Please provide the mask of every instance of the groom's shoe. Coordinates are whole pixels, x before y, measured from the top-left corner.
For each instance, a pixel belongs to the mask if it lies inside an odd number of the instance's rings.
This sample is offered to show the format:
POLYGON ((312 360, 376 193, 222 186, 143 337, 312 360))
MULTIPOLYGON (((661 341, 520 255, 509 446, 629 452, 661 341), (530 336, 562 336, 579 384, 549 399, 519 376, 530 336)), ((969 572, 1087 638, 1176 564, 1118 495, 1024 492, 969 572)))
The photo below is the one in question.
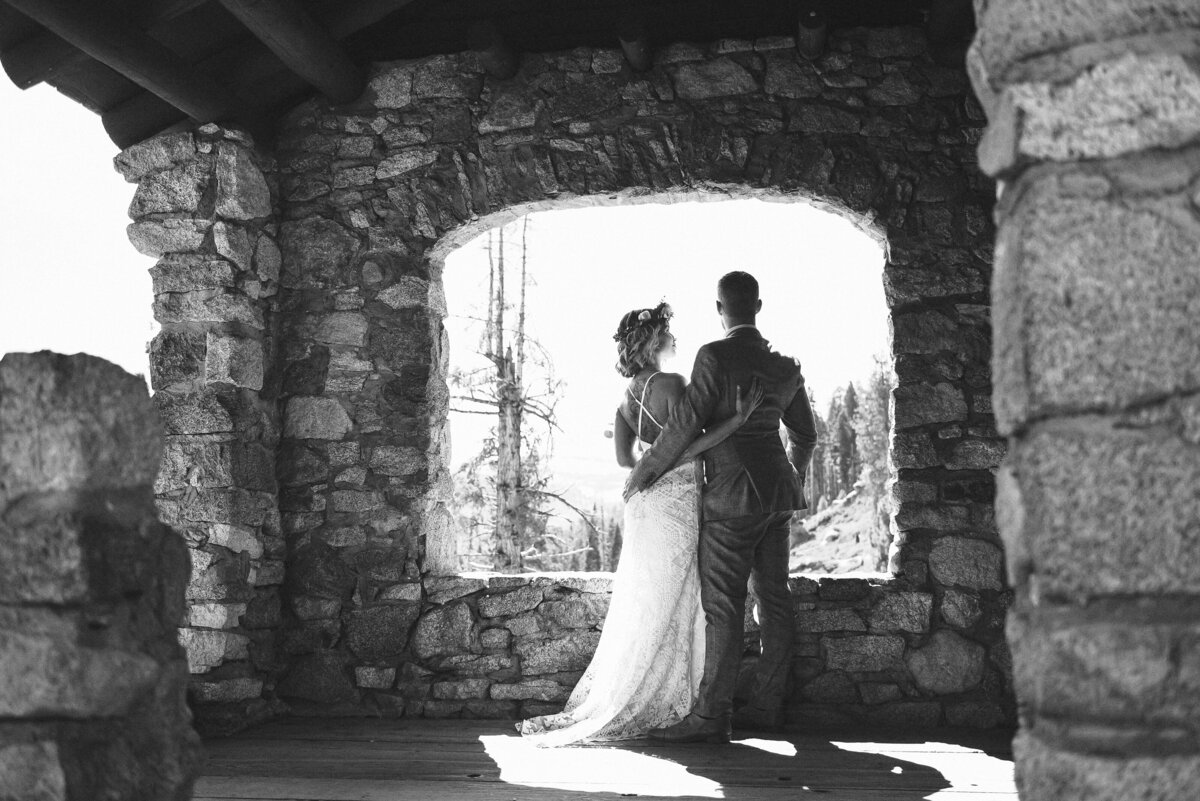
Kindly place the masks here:
POLYGON ((692 713, 676 724, 663 728, 651 729, 647 736, 652 740, 668 743, 690 743, 694 742, 727 743, 731 740, 731 725, 728 717, 712 718, 704 718, 692 713))
POLYGON ((767 709, 752 705, 747 705, 734 712, 732 719, 732 728, 738 731, 765 732, 776 733, 783 730, 783 716, 781 711, 777 709, 767 709))

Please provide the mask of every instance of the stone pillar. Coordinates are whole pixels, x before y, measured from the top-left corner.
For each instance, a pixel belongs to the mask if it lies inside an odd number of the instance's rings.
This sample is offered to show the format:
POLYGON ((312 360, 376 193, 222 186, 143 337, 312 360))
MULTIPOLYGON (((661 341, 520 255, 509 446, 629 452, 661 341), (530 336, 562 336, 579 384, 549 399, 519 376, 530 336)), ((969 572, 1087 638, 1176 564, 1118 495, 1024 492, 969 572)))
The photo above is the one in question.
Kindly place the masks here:
POLYGON ((187 799, 199 767, 200 747, 184 700, 188 665, 175 634, 183 609, 188 563, 182 538, 157 521, 152 490, 162 444, 157 417, 141 380, 102 360, 83 355, 69 357, 47 353, 6 355, 0 363, 0 640, 0 801, 90 801, 97 798, 187 799))
POLYGON ((996 414, 1011 447, 999 482, 998 513, 1017 599, 1008 627, 1022 727, 1015 744, 1018 785, 1025 800, 1183 799, 1200 797, 1200 216, 1200 44, 1200 6, 1193 0, 1054 2, 1047 0, 977 0, 980 28, 970 56, 972 77, 991 121, 979 151, 982 167, 1001 180, 994 290, 996 414))
POLYGON ((159 258, 153 269, 155 316, 162 328, 150 346, 151 381, 166 433, 162 464, 155 487, 162 520, 184 534, 191 551, 193 570, 181 632, 193 678, 190 691, 201 727, 237 726, 267 713, 263 682, 274 660, 274 635, 279 619, 278 587, 283 575, 283 540, 279 529, 274 468, 278 429, 268 367, 272 345, 270 324, 280 265, 270 188, 263 172, 263 159, 243 133, 208 124, 197 131, 164 135, 132 147, 115 158, 118 170, 138 187, 130 208, 130 240, 141 253, 159 258))

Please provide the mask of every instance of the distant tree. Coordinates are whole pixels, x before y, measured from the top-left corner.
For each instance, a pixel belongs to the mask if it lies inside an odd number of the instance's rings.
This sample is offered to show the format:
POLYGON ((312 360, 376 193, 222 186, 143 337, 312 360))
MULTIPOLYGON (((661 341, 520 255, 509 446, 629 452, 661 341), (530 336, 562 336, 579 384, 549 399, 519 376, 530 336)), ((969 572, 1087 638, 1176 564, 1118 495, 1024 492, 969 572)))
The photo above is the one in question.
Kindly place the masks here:
POLYGON ((600 571, 604 570, 605 555, 602 541, 604 528, 603 509, 598 509, 593 503, 592 517, 597 520, 597 525, 589 526, 586 533, 588 548, 585 560, 585 569, 589 571, 600 571))
POLYGON ((808 472, 806 494, 809 504, 808 514, 815 513, 823 498, 827 498, 829 493, 829 485, 826 465, 828 457, 829 448, 827 426, 826 422, 816 410, 815 398, 811 387, 807 392, 813 412, 816 442, 808 472))
POLYGON ((608 571, 617 571, 623 547, 623 528, 621 519, 614 517, 609 520, 606 531, 607 551, 608 555, 607 566, 608 571))
POLYGON ((842 497, 852 489, 859 470, 859 461, 855 445, 856 436, 853 427, 853 421, 858 405, 856 391, 851 383, 846 388, 838 387, 831 398, 825 422, 825 477, 831 501, 842 497))
POLYGON ((831 501, 837 499, 842 493, 842 486, 840 466, 840 451, 841 447, 836 422, 840 419, 844 388, 838 387, 831 396, 827 412, 824 419, 825 423, 824 434, 825 438, 824 457, 822 467, 825 477, 824 481, 828 491, 828 496, 831 501))
POLYGON ((865 495, 875 507, 874 525, 865 535, 876 561, 875 570, 886 569, 891 536, 889 528, 891 509, 887 485, 890 476, 889 455, 891 432, 890 399, 895 383, 895 375, 885 357, 877 356, 873 373, 858 393, 861 399, 853 422, 856 439, 856 451, 861 461, 860 479, 865 495))
POLYGON ((838 440, 838 469, 840 486, 843 493, 849 491, 858 477, 861 467, 861 460, 858 454, 856 441, 857 437, 854 426, 859 406, 856 387, 852 383, 847 386, 843 395, 838 417, 830 423, 835 427, 838 440))

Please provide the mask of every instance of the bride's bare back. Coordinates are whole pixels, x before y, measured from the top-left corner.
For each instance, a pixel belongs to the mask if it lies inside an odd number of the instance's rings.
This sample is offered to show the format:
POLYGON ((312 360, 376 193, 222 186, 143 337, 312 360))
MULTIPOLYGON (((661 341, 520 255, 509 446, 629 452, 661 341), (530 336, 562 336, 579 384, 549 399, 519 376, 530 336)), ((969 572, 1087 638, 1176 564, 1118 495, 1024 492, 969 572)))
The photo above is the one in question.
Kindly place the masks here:
MULTIPOLYGON (((623 467, 631 468, 638 462, 634 450, 638 438, 639 418, 642 441, 653 444, 686 390, 687 383, 683 376, 673 373, 656 373, 646 370, 632 378, 614 420, 614 437, 617 462, 623 467)), ((707 430, 691 443, 680 458, 680 462, 691 460, 704 451, 722 442, 734 432, 762 402, 763 390, 756 378, 745 391, 739 386, 734 415, 707 430)))
POLYGON ((621 466, 630 467, 636 462, 634 450, 638 437, 637 429, 640 411, 641 429, 640 434, 643 441, 653 444, 675 405, 682 396, 686 386, 686 379, 680 374, 644 370, 631 379, 621 403, 618 408, 614 424, 614 437, 617 461, 621 466), (644 398, 645 407, 644 413, 639 407, 644 398))

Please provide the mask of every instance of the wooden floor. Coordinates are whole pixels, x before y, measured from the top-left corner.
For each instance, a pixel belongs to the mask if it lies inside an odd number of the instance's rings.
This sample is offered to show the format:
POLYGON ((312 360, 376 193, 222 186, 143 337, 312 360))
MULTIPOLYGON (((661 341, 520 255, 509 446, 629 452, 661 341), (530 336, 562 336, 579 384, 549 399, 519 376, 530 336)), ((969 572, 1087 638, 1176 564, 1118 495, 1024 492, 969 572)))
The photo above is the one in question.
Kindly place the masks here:
POLYGON ((292 719, 268 724, 232 737, 206 741, 208 760, 194 795, 197 801, 271 800, 304 801, 473 801, 576 800, 638 798, 696 798, 756 801, 811 798, 826 801, 1016 801, 1009 733, 950 730, 918 734, 867 732, 792 733, 757 739, 738 739, 730 745, 661 746, 646 742, 558 749, 535 749, 516 736, 509 722, 342 719, 292 719))

